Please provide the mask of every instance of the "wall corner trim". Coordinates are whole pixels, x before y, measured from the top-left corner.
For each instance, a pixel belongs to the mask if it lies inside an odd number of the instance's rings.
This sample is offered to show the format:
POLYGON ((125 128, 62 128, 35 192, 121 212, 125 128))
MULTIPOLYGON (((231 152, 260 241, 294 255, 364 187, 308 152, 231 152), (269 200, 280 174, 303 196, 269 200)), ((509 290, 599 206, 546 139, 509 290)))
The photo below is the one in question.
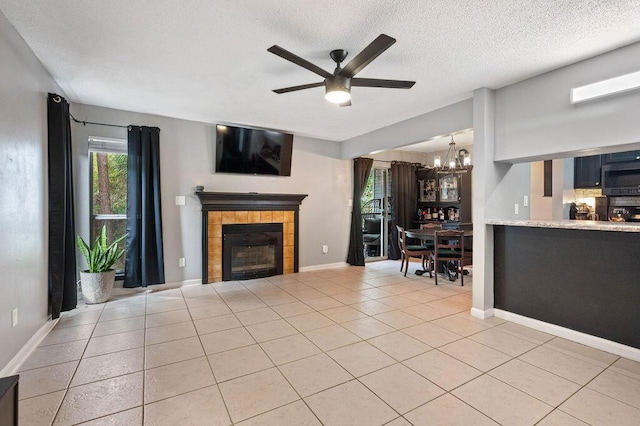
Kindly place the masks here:
POLYGON ((16 374, 19 369, 24 362, 38 346, 55 326, 58 323, 59 319, 49 320, 45 322, 18 352, 7 364, 0 372, 0 377, 4 377, 16 374))
POLYGON ((597 349, 640 362, 640 349, 625 345, 595 336, 580 332, 553 324, 541 321, 499 309, 494 309, 495 316, 502 319, 559 337, 597 349))
POLYGON ((483 310, 476 308, 471 308, 470 314, 474 317, 482 320, 490 318, 494 316, 494 310, 493 308, 485 310, 483 310))

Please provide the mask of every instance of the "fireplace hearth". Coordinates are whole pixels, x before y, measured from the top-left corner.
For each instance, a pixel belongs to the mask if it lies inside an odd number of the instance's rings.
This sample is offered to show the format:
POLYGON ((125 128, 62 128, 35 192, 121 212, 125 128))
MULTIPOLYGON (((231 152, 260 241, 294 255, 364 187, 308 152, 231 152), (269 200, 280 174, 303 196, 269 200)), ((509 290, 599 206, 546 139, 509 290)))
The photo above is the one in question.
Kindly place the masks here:
MULTIPOLYGON (((306 194, 270 194, 248 193, 229 193, 197 191, 195 195, 199 198, 202 206, 202 280, 203 284, 238 278, 227 278, 243 269, 246 279, 264 273, 272 275, 298 273, 299 207, 306 194), (236 271, 223 274, 223 228, 229 225, 280 225, 281 239, 280 248, 274 248, 275 244, 267 243, 257 244, 253 241, 247 242, 230 254, 235 261, 229 263, 231 269, 236 271), (274 270, 266 265, 273 258, 282 265, 274 270)), ((248 233, 252 235, 270 231, 253 231, 248 233)))
POLYGON ((223 237, 222 252, 222 281, 253 279, 283 274, 283 227, 281 223, 270 223, 268 224, 255 224, 223 225, 222 230, 223 237))

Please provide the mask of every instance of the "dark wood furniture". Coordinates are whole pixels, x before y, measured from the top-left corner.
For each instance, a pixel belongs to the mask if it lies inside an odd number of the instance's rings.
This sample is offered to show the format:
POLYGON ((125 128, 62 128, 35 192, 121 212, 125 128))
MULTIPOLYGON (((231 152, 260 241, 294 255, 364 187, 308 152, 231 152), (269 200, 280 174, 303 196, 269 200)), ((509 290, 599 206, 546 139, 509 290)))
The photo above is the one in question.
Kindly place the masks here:
POLYGON ((416 175, 418 182, 419 191, 418 198, 418 209, 438 209, 442 208, 445 214, 445 220, 448 220, 448 209, 452 208, 458 211, 458 222, 472 222, 472 202, 471 198, 472 190, 472 171, 470 168, 467 172, 459 173, 453 173, 457 186, 458 196, 453 199, 443 196, 442 185, 442 180, 452 175, 438 173, 432 168, 425 167, 417 170, 416 175), (435 181, 435 191, 428 190, 432 185, 435 181))
MULTIPOLYGON (((438 285, 438 267, 441 262, 452 262, 456 265, 455 274, 455 278, 460 277, 462 287, 464 284, 464 273, 463 269, 465 258, 471 258, 472 253, 465 250, 465 231, 461 230, 439 230, 435 231, 434 246, 435 284, 438 285)), ((448 267, 446 264, 444 267, 448 267)))
POLYGON ((616 153, 604 154, 602 162, 603 164, 607 164, 619 162, 625 162, 640 161, 640 150, 635 150, 633 151, 618 152, 616 153))
MULTIPOLYGON (((430 243, 433 247, 435 244, 435 233, 441 228, 437 227, 426 227, 419 229, 411 229, 405 230, 405 233, 408 238, 412 238, 419 239, 425 242, 430 243)), ((473 229, 472 224, 466 223, 468 224, 461 224, 460 230, 464 231, 465 249, 467 254, 463 260, 463 265, 472 265, 472 247, 473 229)), ((431 277, 431 271, 435 270, 431 264, 429 270, 425 270, 421 273, 429 272, 431 277)))
POLYGON ((494 225, 494 296, 495 308, 599 337, 640 349, 640 334, 637 329, 640 322, 640 263, 637 258, 640 251, 640 232, 629 232, 494 225))
POLYGON ((19 375, 0 378, 0 426, 18 426, 18 402, 19 398, 18 389, 19 375))
POLYGON ((574 188, 597 188, 601 187, 601 177, 602 155, 593 155, 595 156, 578 157, 574 158, 574 188))
POLYGON ((640 161, 640 151, 627 151, 600 155, 596 155, 574 158, 574 188, 601 188, 601 167, 606 164, 626 162, 640 161))
POLYGON ((398 243, 401 254, 401 273, 404 267, 404 276, 407 276, 409 261, 410 257, 417 257, 421 258, 423 270, 427 270, 427 263, 432 255, 432 251, 430 247, 419 245, 407 244, 407 237, 404 229, 396 224, 398 235, 398 243))

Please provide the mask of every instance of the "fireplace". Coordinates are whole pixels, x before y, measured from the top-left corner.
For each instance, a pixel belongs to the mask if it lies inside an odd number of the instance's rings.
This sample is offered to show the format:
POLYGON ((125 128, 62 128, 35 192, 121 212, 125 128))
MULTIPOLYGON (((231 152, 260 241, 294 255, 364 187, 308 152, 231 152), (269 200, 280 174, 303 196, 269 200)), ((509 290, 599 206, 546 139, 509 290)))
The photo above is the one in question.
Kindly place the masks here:
POLYGON ((251 279, 283 274, 283 227, 281 223, 270 223, 268 224, 254 224, 222 225, 223 242, 222 247, 222 281, 251 279))
MULTIPOLYGON (((203 284, 238 278, 227 278, 231 272, 223 274, 223 234, 229 225, 278 225, 282 235, 280 248, 275 248, 274 257, 277 261, 281 257, 281 268, 268 272, 260 272, 272 275, 298 272, 299 207, 306 194, 270 194, 248 193, 229 193, 196 191, 196 195, 202 204, 202 280, 203 284)), ((258 270, 266 269, 264 260, 271 255, 265 254, 272 250, 273 243, 259 244, 268 247, 258 248, 256 242, 246 243, 244 248, 236 249, 246 253, 236 255, 237 262, 235 270, 243 269, 249 274, 246 279, 257 276, 258 270), (258 260, 255 256, 262 256, 263 260, 258 260), (240 265, 244 261, 244 266, 240 265)), ((253 231, 246 233, 252 235, 270 231, 253 231)))

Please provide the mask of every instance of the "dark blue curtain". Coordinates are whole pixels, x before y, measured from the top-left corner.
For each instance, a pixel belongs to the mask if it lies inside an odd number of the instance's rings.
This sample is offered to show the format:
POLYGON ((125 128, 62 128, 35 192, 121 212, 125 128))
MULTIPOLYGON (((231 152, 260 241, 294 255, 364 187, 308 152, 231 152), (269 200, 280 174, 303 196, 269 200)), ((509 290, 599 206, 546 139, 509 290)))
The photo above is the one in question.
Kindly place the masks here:
POLYGON ((67 311, 75 308, 77 304, 76 271, 74 205, 70 121, 69 104, 64 98, 56 94, 48 93, 48 199, 49 225, 48 258, 49 311, 53 319, 59 318, 61 311, 67 311))
POLYGON ((159 128, 142 126, 129 126, 128 137, 127 219, 127 231, 124 287, 144 287, 165 282, 164 272, 161 203, 160 176, 159 128))
POLYGON ((362 219, 361 204, 362 193, 366 185, 373 163, 373 159, 367 158, 354 158, 353 190, 352 213, 350 236, 347 261, 350 265, 359 266, 365 266, 364 254, 363 227, 362 219))

